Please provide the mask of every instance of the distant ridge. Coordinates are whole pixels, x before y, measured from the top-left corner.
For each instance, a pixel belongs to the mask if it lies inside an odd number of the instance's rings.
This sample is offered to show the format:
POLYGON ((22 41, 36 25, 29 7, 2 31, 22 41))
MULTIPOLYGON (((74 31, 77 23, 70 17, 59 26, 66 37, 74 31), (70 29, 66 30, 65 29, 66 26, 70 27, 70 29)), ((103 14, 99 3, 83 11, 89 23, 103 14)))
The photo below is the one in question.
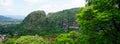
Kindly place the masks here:
POLYGON ((10 20, 14 20, 12 18, 0 15, 0 21, 10 20))
POLYGON ((8 17, 7 17, 0 15, 0 19, 13 19, 8 17))

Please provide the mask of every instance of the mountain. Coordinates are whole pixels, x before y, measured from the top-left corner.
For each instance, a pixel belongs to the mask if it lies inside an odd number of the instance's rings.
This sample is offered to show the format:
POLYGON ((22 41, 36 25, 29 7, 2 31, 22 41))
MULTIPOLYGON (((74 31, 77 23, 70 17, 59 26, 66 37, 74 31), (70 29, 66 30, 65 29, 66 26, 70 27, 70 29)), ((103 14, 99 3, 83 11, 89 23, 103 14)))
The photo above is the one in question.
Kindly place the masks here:
POLYGON ((0 15, 0 21, 12 20, 14 20, 12 18, 0 15))
POLYGON ((44 11, 40 10, 36 11, 34 11, 29 14, 23 21, 24 24, 30 24, 30 26, 33 25, 37 24, 36 25, 36 26, 40 24, 40 22, 44 19, 46 15, 44 11))
POLYGON ((20 21, 24 20, 20 18, 21 19, 17 18, 8 17, 1 15, 0 16, 0 21, 20 21))
POLYGON ((15 19, 8 17, 0 15, 0 26, 6 25, 10 25, 10 26, 14 24, 20 24, 22 21, 22 19, 15 19))
POLYGON ((41 29, 41 26, 44 25, 44 21, 46 16, 45 12, 41 10, 37 10, 39 11, 34 11, 29 14, 23 21, 22 23, 21 21, 22 25, 22 26, 26 27, 23 29, 30 30, 37 29, 41 29))
POLYGON ((54 24, 55 26, 62 28, 66 32, 70 31, 70 29, 75 29, 78 30, 79 27, 76 21, 76 14, 80 12, 79 8, 66 9, 66 10, 59 11, 54 13, 48 13, 47 18, 48 18, 49 22, 53 22, 49 24, 52 24, 50 26, 54 24), (53 23, 54 22, 54 23, 53 23))
POLYGON ((0 15, 0 19, 11 19, 11 18, 0 15))
POLYGON ((33 35, 37 34, 42 36, 47 35, 48 35, 48 36, 52 34, 53 35, 55 35, 66 32, 69 32, 74 29, 74 30, 78 30, 78 26, 75 20, 76 20, 76 14, 80 12, 79 8, 71 8, 73 9, 69 9, 56 12, 52 13, 48 13, 48 14, 47 16, 43 10, 34 11, 28 14, 28 15, 18 27, 17 30, 24 30, 22 31, 24 32, 18 31, 18 35, 33 35))

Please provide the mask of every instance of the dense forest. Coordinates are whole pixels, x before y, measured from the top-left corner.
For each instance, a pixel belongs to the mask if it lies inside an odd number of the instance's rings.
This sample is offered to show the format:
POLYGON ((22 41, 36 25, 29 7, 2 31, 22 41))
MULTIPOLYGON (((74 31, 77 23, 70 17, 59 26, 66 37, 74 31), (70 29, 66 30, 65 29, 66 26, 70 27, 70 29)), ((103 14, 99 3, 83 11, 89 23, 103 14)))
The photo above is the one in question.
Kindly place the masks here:
POLYGON ((86 0, 86 4, 85 7, 75 8, 64 10, 52 13, 50 13, 46 14, 44 10, 40 10, 34 11, 28 14, 28 16, 19 24, 9 26, 1 28, 3 27, 1 25, 0 30, 0 34, 6 35, 5 38, 5 40, 1 41, 0 44, 120 44, 120 12, 120 0, 86 0))

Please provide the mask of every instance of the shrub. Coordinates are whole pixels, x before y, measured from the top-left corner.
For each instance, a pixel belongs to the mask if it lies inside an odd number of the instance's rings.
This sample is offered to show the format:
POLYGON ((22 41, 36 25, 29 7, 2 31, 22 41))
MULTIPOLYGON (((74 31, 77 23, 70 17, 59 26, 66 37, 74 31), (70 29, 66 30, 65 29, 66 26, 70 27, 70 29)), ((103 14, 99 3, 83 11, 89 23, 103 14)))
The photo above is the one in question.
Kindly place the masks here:
POLYGON ((71 31, 70 33, 66 34, 62 34, 57 37, 54 41, 54 44, 76 44, 78 42, 76 42, 79 37, 79 33, 75 31, 71 31))
POLYGON ((14 44, 16 40, 15 38, 12 38, 6 41, 5 42, 4 44, 14 44))
POLYGON ((43 39, 42 37, 38 36, 22 36, 16 40, 15 44, 49 44, 49 42, 48 41, 43 39))

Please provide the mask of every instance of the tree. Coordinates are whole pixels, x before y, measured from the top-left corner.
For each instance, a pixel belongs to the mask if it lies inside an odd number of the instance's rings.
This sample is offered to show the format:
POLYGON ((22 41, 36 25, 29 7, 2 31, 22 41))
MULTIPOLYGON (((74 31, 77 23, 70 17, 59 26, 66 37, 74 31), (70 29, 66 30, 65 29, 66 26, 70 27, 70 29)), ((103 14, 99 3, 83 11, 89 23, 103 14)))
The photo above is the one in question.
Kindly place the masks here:
POLYGON ((79 33, 75 31, 71 31, 70 33, 64 34, 59 35, 54 41, 54 44, 79 44, 79 40, 78 42, 79 37, 79 33))
MULTIPOLYGON (((87 44, 90 44, 88 43, 93 44, 119 44, 120 42, 119 43, 120 39, 120 27, 119 29, 120 23, 120 14, 119 16, 120 12, 119 8, 118 8, 114 5, 118 4, 118 1, 120 0, 87 0, 88 3, 87 3, 85 8, 81 8, 81 12, 77 15, 77 21, 80 25, 80 30, 81 34, 86 35, 87 38, 89 38, 83 41, 87 41, 87 44)), ((84 37, 83 39, 85 39, 84 37)))

